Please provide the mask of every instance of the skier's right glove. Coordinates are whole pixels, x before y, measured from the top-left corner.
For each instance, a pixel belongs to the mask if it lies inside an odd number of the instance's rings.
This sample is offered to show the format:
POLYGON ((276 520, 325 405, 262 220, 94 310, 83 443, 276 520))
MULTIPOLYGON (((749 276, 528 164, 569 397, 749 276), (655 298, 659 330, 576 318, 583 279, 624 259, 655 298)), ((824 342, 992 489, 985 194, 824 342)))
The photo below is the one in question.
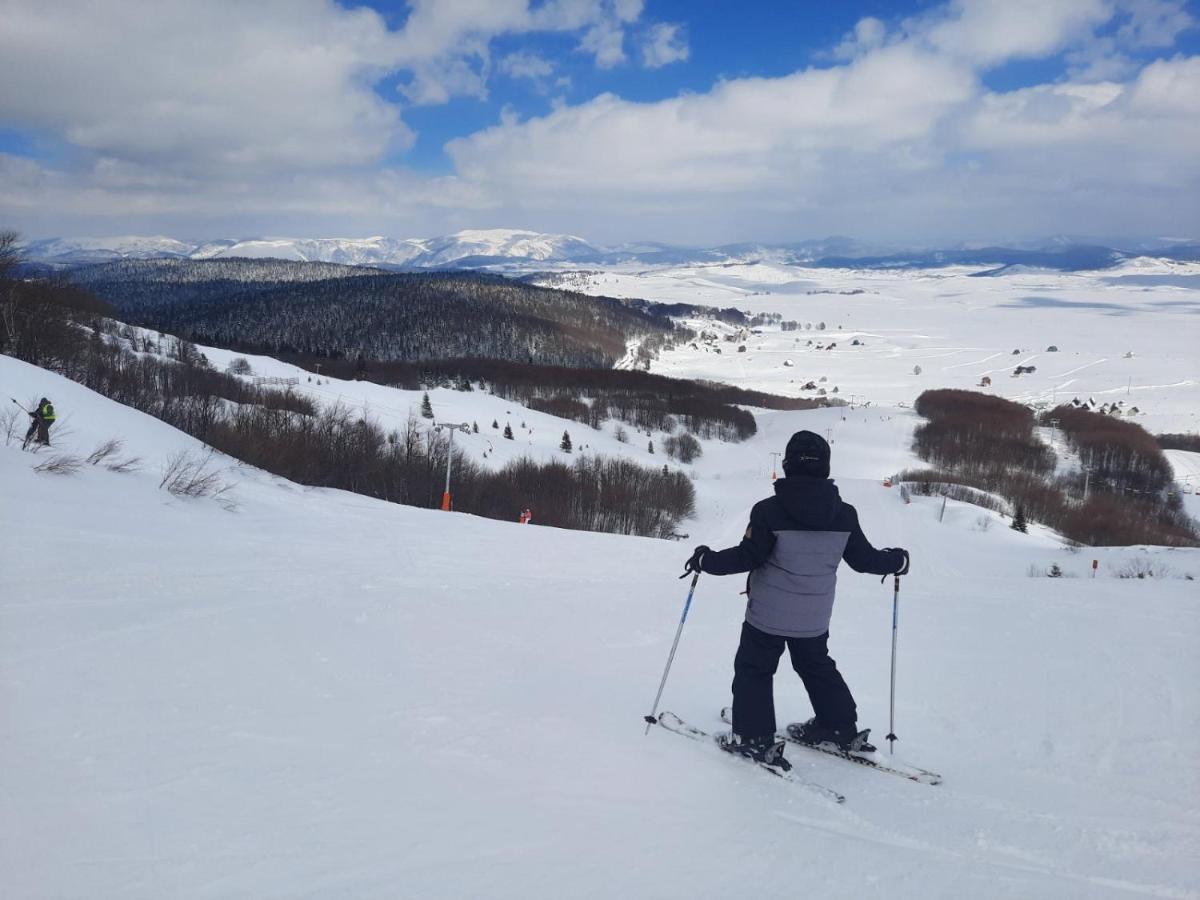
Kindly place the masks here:
POLYGON ((685 571, 679 578, 685 578, 690 574, 702 572, 701 565, 702 559, 705 553, 710 552, 710 548, 705 545, 700 545, 695 550, 693 554, 688 560, 685 565, 685 571))
POLYGON ((904 575, 908 573, 909 569, 910 558, 907 550, 900 548, 887 548, 889 551, 901 554, 902 558, 902 563, 899 568, 895 570, 894 575, 904 575))

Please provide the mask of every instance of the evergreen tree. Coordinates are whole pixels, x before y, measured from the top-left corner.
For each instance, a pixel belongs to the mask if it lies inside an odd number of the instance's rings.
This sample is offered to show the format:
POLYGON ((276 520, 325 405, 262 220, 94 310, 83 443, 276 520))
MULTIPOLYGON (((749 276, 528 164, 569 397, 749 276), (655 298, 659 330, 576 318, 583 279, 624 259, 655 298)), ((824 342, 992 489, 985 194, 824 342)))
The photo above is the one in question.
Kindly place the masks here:
POLYGON ((1011 526, 1012 529, 1022 533, 1027 533, 1028 523, 1022 506, 1018 506, 1015 512, 1011 526))
POLYGON ((495 429, 499 429, 498 421, 494 419, 492 424, 492 428, 495 429))
POLYGON ((428 393, 426 392, 423 396, 421 407, 421 416, 428 419, 434 419, 434 414, 428 393))
POLYGON ((513 440, 514 436, 510 424, 506 423, 504 430, 503 435, 506 439, 513 440))
POLYGON ((479 427, 477 422, 473 421, 472 426, 472 432, 478 435, 479 431, 479 427))
POLYGON ((564 431, 562 439, 560 443, 560 449, 568 453, 572 452, 572 443, 568 432, 564 431))
POLYGON ((648 444, 648 451, 650 454, 654 454, 654 445, 652 439, 648 444))

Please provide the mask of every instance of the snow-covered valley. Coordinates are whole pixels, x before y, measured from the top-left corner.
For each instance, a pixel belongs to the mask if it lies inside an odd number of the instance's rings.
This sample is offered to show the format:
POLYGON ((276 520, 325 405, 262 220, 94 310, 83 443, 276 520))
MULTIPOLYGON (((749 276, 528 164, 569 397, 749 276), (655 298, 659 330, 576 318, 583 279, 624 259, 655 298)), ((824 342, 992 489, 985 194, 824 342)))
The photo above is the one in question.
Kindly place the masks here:
MULTIPOLYGON (((739 355, 731 342, 665 352, 651 370, 796 395, 796 379, 825 375, 856 408, 757 413, 759 434, 742 444, 708 441, 692 466, 699 508, 683 543, 531 527, 388 504, 349 493, 302 487, 229 460, 218 462, 229 502, 172 496, 158 485, 171 454, 202 449, 189 436, 50 373, 0 355, 0 379, 8 396, 53 398, 60 415, 51 452, 0 446, 4 506, 0 517, 1 879, 9 897, 584 897, 834 896, 1084 898, 1200 897, 1200 753, 1198 550, 1066 547, 1044 528, 1020 535, 990 511, 920 496, 907 505, 882 477, 918 462, 909 447, 916 416, 906 407, 925 387, 968 387, 992 371, 996 393, 1023 400, 1137 398, 1138 422, 1155 431, 1197 431, 1196 292, 1190 285, 1106 283, 1121 274, 968 278, 966 274, 824 272, 815 284, 792 268, 607 272, 585 287, 596 293, 730 305, 828 325, 824 333, 763 328, 739 355), (847 795, 841 807, 691 741, 644 725, 687 592, 677 577, 693 543, 727 546, 740 538, 750 506, 771 491, 772 454, 802 427, 830 437, 834 478, 876 546, 906 546, 914 559, 901 591, 896 756, 941 772, 945 783, 930 788, 789 748, 798 772, 847 795), (142 463, 129 474, 87 464, 70 476, 34 471, 55 452, 83 455, 112 437, 142 463), (1012 379, 1011 367, 1033 361, 1038 371, 1012 379)), ((742 578, 702 576, 661 705, 706 730, 720 729, 744 603, 742 578)), ((438 421, 478 421, 481 433, 459 437, 472 457, 496 466, 523 453, 552 458, 566 429, 578 447, 662 465, 642 436, 620 443, 612 421, 599 432, 477 392, 430 391, 438 421), (503 440, 491 422, 511 421, 517 439, 503 440)), ((892 589, 842 567, 830 647, 857 696, 862 726, 887 732, 892 589)), ((247 356, 256 377, 292 378, 321 404, 344 403, 394 428, 419 408, 421 393, 310 375, 269 358, 247 356)), ((781 720, 811 715, 801 684, 784 666, 775 681, 781 720)), ((1181 482, 1199 470, 1193 454, 1171 452, 1181 482)), ((201 348, 218 369, 239 354, 201 348)))

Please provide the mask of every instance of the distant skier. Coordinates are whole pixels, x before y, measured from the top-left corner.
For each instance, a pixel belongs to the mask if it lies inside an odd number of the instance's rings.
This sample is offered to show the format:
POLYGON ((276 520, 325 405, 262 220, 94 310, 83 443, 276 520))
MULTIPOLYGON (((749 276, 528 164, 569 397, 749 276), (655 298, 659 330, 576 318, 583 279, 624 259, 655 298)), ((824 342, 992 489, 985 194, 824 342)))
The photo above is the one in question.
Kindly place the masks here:
POLYGON ((832 742, 842 749, 855 749, 857 711, 853 696, 826 649, 839 561, 844 559, 855 571, 880 575, 908 573, 909 553, 899 548, 875 549, 864 536, 854 507, 842 500, 830 476, 830 444, 813 432, 799 431, 789 439, 783 460, 784 478, 774 482, 775 495, 754 505, 748 529, 739 545, 717 552, 700 545, 686 564, 685 574, 698 571, 715 575, 749 572, 745 620, 734 664, 732 733, 721 738, 723 748, 787 770, 791 766, 783 756, 783 743, 777 739, 772 679, 785 646, 810 698, 816 716, 800 727, 800 739, 812 743, 832 742))
POLYGON ((49 446, 49 426, 55 422, 55 414, 54 407, 47 398, 43 397, 34 411, 28 413, 31 418, 31 424, 25 436, 22 448, 26 448, 36 434, 36 442, 45 446, 49 446))

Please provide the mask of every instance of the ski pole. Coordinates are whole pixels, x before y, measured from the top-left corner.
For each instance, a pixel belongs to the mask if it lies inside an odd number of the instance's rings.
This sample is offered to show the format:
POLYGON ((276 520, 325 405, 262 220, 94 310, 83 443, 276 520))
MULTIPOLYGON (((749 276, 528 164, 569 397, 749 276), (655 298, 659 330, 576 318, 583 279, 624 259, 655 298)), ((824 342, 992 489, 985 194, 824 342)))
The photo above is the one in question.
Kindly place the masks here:
POLYGON ((886 738, 889 742, 889 753, 894 753, 894 742, 898 739, 895 733, 894 721, 895 705, 896 665, 897 634, 898 614, 898 603, 900 583, 900 575, 896 573, 894 580, 892 636, 891 676, 890 699, 889 732, 886 738))
POLYGON ((28 409, 24 407, 21 403, 14 398, 9 397, 13 403, 17 405, 24 411, 28 414, 32 414, 28 409))
POLYGON ((690 587, 682 614, 655 699, 651 713, 643 718, 647 724, 645 734, 649 734, 650 726, 657 723, 657 710, 682 632, 698 580, 701 573, 696 571, 690 587))

